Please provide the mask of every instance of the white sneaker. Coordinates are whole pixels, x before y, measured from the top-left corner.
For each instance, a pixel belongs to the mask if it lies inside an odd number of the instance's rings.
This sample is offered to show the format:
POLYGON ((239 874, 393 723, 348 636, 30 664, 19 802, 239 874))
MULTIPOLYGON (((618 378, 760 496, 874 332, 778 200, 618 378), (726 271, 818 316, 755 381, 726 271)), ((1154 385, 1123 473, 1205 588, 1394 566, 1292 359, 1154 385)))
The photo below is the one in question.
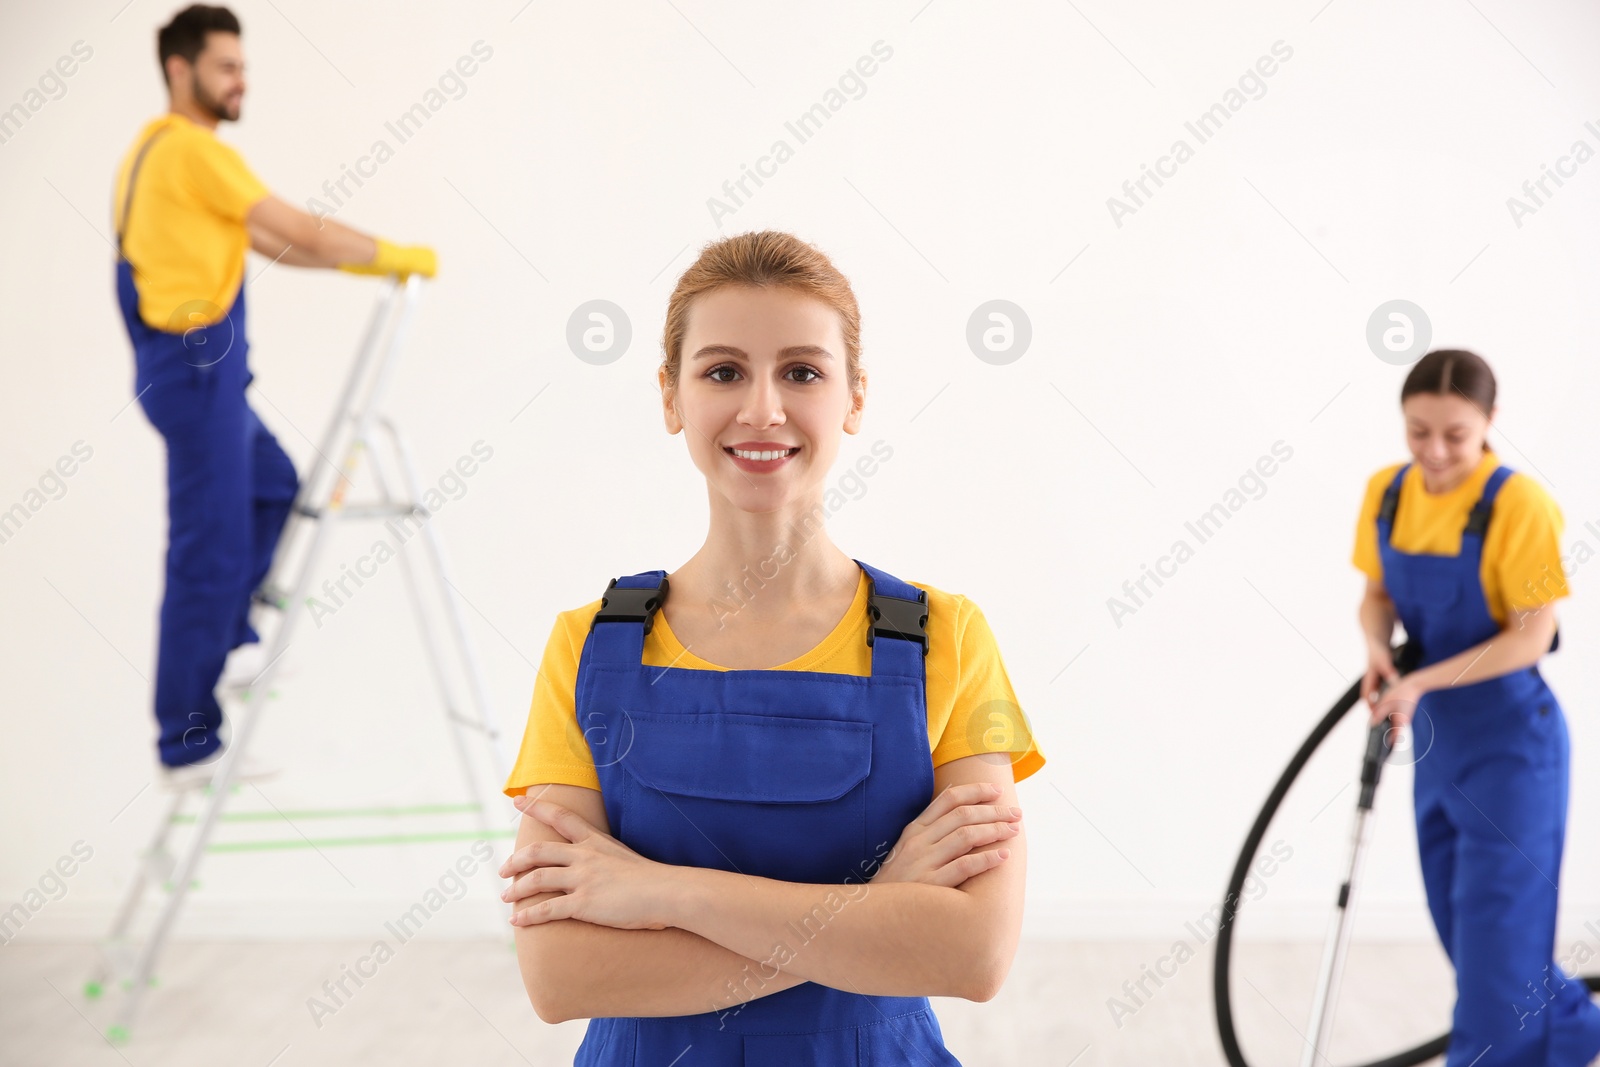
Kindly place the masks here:
MULTIPOLYGON (((268 666, 268 645, 259 641, 238 646, 229 653, 217 685, 224 689, 248 689, 268 666)), ((285 656, 280 658, 274 673, 274 680, 292 676, 293 672, 285 656)))
MULTIPOLYGON (((201 788, 210 785, 226 749, 233 737, 232 718, 224 711, 223 718, 217 732, 218 750, 202 761, 175 767, 167 766, 157 758, 159 786, 165 791, 176 792, 191 788, 201 788)), ((281 768, 262 758, 255 751, 246 751, 231 777, 234 784, 265 780, 281 773, 281 768)))
MULTIPOLYGON (((161 764, 157 782, 165 792, 178 792, 193 788, 203 788, 211 784, 224 754, 220 751, 203 761, 176 767, 161 764)), ((247 751, 233 773, 231 782, 238 783, 266 780, 280 773, 282 769, 261 758, 256 753, 247 751)))

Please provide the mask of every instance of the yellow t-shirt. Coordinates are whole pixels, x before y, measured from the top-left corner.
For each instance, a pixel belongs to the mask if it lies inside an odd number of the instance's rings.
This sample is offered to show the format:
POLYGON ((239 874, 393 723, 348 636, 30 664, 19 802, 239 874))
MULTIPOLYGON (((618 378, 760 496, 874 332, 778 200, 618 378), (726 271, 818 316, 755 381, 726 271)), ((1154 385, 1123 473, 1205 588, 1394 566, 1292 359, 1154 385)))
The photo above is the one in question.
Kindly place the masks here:
MULTIPOLYGON (((911 582, 927 593, 929 649, 925 661, 928 741, 934 767, 961 757, 992 751, 1012 752, 1013 781, 1022 781, 1045 764, 1014 693, 992 632, 977 605, 965 597, 911 582)), ((578 726, 575 702, 579 660, 599 598, 584 607, 559 613, 546 645, 520 752, 503 792, 518 797, 532 784, 555 783, 601 789, 589 746, 578 726)), ((871 650, 866 644, 869 579, 863 570, 851 608, 823 642, 804 655, 772 669, 870 676, 871 650)), ((686 651, 659 611, 643 645, 642 663, 652 666, 726 671, 686 651)))
MULTIPOLYGON (((1490 615, 1504 627, 1509 609, 1533 609, 1570 594, 1559 553, 1564 520, 1557 504, 1542 486, 1524 473, 1512 473, 1500 487, 1484 539, 1480 575, 1490 615)), ((1415 554, 1458 555, 1462 530, 1489 477, 1500 464, 1496 454, 1489 450, 1471 474, 1456 488, 1439 495, 1426 492, 1420 467, 1414 464, 1403 479, 1391 541, 1396 550, 1415 554)), ((1385 490, 1402 464, 1392 464, 1369 479, 1356 531, 1352 563, 1374 580, 1382 582, 1382 569, 1377 547, 1376 519, 1385 490)))
POLYGON ((217 139, 211 130, 171 112, 146 124, 124 157, 117 171, 113 203, 114 224, 123 234, 123 253, 133 267, 141 318, 150 327, 176 333, 222 320, 242 285, 250 239, 245 220, 250 208, 270 194, 266 186, 254 175, 236 150, 217 139), (137 177, 128 219, 123 219, 129 173, 147 139, 165 130, 146 152, 137 177))

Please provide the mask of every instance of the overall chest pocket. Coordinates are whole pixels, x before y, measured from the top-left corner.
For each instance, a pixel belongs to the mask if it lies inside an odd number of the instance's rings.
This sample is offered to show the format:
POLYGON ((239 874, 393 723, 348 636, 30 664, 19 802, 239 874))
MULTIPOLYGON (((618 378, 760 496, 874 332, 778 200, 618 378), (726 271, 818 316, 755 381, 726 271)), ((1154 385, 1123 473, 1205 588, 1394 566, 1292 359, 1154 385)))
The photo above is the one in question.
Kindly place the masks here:
POLYGON ((827 884, 867 880, 867 781, 871 771, 873 726, 870 722, 718 712, 682 715, 632 713, 632 742, 617 766, 622 771, 624 843, 649 858, 671 864, 721 869, 789 881, 827 884))
POLYGON ((1443 557, 1418 557, 1388 568, 1384 571, 1384 587, 1398 608, 1407 611, 1434 614, 1447 611, 1464 599, 1466 581, 1477 582, 1477 575, 1458 565, 1441 566, 1443 557))

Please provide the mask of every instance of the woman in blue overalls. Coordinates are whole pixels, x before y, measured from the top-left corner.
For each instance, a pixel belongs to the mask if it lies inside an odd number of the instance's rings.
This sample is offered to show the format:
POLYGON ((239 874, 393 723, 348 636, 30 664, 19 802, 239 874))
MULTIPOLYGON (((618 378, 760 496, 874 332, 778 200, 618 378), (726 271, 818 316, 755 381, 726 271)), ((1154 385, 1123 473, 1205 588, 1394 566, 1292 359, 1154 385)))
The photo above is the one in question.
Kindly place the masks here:
MULTIPOLYGON (((983 892, 877 876, 936 793, 926 692, 928 609, 923 590, 837 550, 822 531, 827 477, 843 431, 856 433, 864 392, 855 378, 856 318, 848 284, 819 252, 785 233, 734 236, 708 247, 679 283, 668 316, 663 396, 669 430, 686 429, 691 456, 707 478, 712 515, 707 547, 671 576, 672 633, 716 662, 790 662, 815 643, 807 632, 849 623, 863 572, 870 581, 870 675, 771 669, 706 670, 642 664, 645 638, 670 594, 666 571, 647 571, 616 580, 584 636, 574 692, 575 714, 596 768, 609 835, 549 799, 516 798, 529 818, 502 875, 518 874, 506 898, 548 895, 516 916, 521 926, 569 918, 626 931, 683 929, 759 964, 749 977, 763 991, 727 1011, 592 1018, 575 1062, 582 1067, 635 1064, 768 1067, 959 1064, 945 1046, 928 994, 989 999, 1010 966, 1022 904, 1022 865, 1004 849, 988 853, 983 892), (739 573, 741 557, 753 575, 726 630, 696 612, 712 596, 727 598, 719 578, 739 573), (528 845, 528 826, 554 830, 528 845)), ((996 763, 998 802, 1013 804, 1012 769, 1000 747, 965 759, 996 763)), ((544 1003, 529 987, 542 1018, 578 1017, 544 1003)), ((568 960, 556 966, 609 968, 610 961, 568 960)), ((1018 850, 1019 830, 989 838, 1018 850)))
POLYGON ((1440 349, 1425 356, 1411 369, 1400 394, 1413 461, 1373 477, 1358 532, 1355 562, 1370 575, 1360 614, 1371 657, 1363 688, 1372 720, 1413 726, 1416 828, 1427 899, 1435 926, 1456 972, 1457 997, 1446 1067, 1584 1067, 1600 1053, 1600 1013, 1583 984, 1553 962, 1559 877, 1568 800, 1568 734, 1561 706, 1538 670, 1538 659, 1558 646, 1553 600, 1566 592, 1559 556, 1560 513, 1539 486, 1499 464, 1484 439, 1495 409, 1495 382, 1487 363, 1469 351, 1440 349), (1401 677, 1391 661, 1390 642, 1396 617, 1421 653, 1415 669, 1401 677))

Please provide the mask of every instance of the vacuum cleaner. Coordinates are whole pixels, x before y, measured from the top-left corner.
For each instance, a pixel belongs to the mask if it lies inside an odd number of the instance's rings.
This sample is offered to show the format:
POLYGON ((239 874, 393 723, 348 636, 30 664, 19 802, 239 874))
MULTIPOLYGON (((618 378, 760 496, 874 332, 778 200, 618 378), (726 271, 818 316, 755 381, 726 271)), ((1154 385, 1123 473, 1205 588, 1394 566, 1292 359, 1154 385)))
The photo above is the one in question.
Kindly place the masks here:
MULTIPOLYGON (((1361 764, 1360 788, 1344 881, 1340 884, 1324 947, 1301 1065, 1328 1064, 1327 1053, 1335 1004, 1349 943, 1351 914, 1369 836, 1373 804, 1382 769, 1391 752, 1393 727, 1385 721, 1370 728, 1361 764)), ((1214 1003, 1219 1037, 1230 1067, 1250 1067, 1240 1047, 1233 1019, 1230 978, 1233 924, 1249 872, 1275 813, 1306 763, 1347 712, 1361 702, 1359 679, 1332 707, 1303 742, 1278 779, 1248 833, 1228 883, 1216 939, 1213 976, 1214 1003)), ((1422 1044, 1360 1067, 1410 1067, 1445 1053, 1451 1036, 1448 1032, 1422 1044)), ((1421 650, 1408 641, 1392 652, 1397 671, 1405 675, 1417 665, 1421 650)), ((1599 974, 1579 977, 1592 992, 1600 991, 1599 974)))

